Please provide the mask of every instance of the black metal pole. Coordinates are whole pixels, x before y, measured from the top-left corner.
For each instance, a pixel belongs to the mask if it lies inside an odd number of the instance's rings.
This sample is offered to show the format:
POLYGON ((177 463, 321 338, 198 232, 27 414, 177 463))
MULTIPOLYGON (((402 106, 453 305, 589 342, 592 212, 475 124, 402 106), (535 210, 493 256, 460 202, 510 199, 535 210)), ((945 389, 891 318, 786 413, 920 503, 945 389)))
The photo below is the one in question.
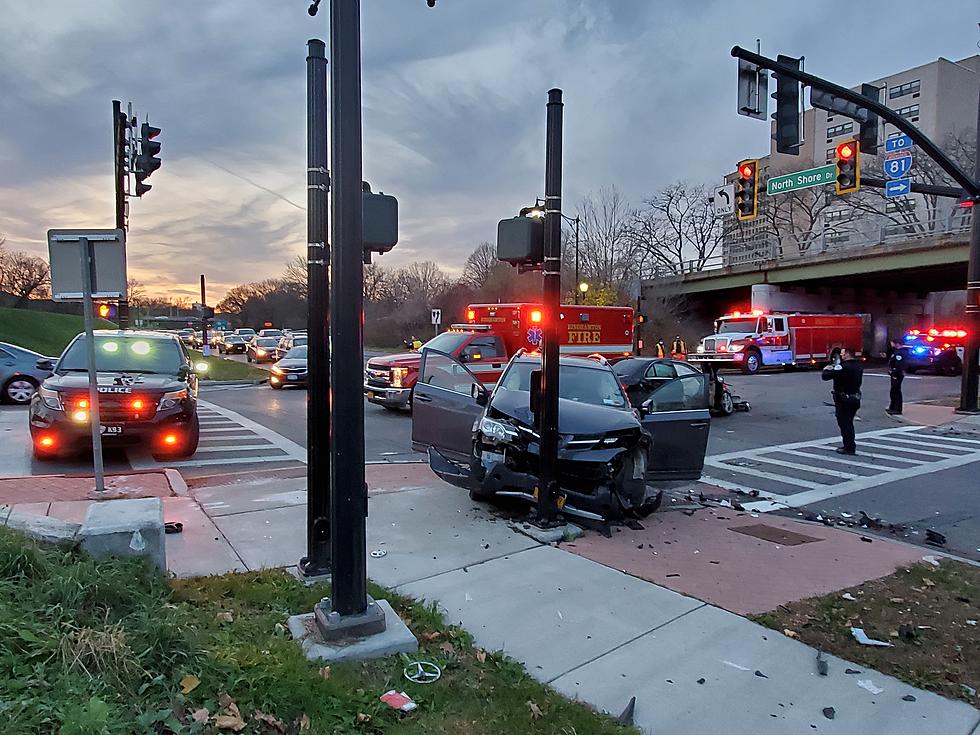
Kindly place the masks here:
POLYGON ((330 441, 330 412, 329 277, 328 214, 329 200, 327 94, 327 64, 324 41, 312 38, 308 43, 307 71, 308 83, 308 251, 307 256, 308 366, 307 435, 307 554, 298 562, 301 573, 309 577, 330 573, 331 548, 330 517, 331 472, 330 441))
MULTIPOLYGON (((974 413, 980 410, 978 392, 980 392, 980 210, 980 202, 975 197, 972 208, 972 220, 967 282, 967 290, 965 315, 967 336, 965 342, 964 362, 962 375, 960 411, 974 413)), ((980 183, 980 101, 978 101, 978 121, 977 138, 978 146, 975 152, 974 176, 980 183)))
POLYGON ((535 523, 540 526, 553 526, 557 524, 557 499, 559 492, 557 473, 559 402, 559 364, 560 356, 558 327, 561 295, 561 237, 562 133, 563 112, 562 93, 561 89, 551 89, 549 93, 547 113, 543 286, 543 349, 541 393, 542 399, 540 430, 540 482, 535 523))
POLYGON ((331 0, 330 11, 331 80, 331 202, 332 206, 331 257, 332 312, 330 322, 331 350, 331 389, 330 436, 331 446, 332 608, 342 616, 361 614, 367 609, 365 520, 367 512, 367 496, 364 471, 364 447, 362 310, 363 258, 360 33, 360 0, 331 0))
POLYGON ((579 280, 580 276, 579 269, 579 226, 580 220, 579 216, 576 216, 575 221, 575 265, 574 302, 577 306, 579 303, 579 280))
MULTIPOLYGON (((126 212, 125 180, 126 144, 127 115, 121 111, 121 100, 112 100, 113 116, 113 151, 114 173, 115 213, 115 228, 127 231, 126 212)), ((117 314, 118 325, 122 329, 129 327, 129 303, 127 298, 121 298, 118 303, 117 314)))
POLYGON ((200 287, 202 311, 201 320, 202 342, 202 353, 206 355, 210 353, 208 339, 208 326, 207 319, 203 312, 203 309, 206 305, 206 291, 205 274, 200 274, 200 287))

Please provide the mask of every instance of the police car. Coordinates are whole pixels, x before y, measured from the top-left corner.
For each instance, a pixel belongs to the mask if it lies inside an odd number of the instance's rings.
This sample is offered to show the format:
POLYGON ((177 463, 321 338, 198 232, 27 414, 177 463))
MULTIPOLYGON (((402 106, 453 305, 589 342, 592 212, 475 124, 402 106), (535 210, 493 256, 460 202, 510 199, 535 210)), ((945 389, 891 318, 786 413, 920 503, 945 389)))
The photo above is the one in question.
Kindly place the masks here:
POLYGON ((921 370, 933 369, 937 374, 956 376, 962 372, 963 362, 963 353, 967 331, 960 329, 940 328, 932 328, 927 330, 911 329, 904 335, 902 352, 906 361, 905 370, 911 374, 921 370))

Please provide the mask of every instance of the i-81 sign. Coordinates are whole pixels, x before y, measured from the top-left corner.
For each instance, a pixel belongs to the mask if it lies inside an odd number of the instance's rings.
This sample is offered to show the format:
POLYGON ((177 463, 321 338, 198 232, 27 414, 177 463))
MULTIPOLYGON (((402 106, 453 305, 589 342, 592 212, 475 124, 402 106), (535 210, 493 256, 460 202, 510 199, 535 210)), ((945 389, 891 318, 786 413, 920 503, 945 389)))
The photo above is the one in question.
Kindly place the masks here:
POLYGON ((797 190, 834 183, 836 176, 836 168, 834 164, 777 176, 769 177, 767 184, 767 195, 786 193, 797 190))

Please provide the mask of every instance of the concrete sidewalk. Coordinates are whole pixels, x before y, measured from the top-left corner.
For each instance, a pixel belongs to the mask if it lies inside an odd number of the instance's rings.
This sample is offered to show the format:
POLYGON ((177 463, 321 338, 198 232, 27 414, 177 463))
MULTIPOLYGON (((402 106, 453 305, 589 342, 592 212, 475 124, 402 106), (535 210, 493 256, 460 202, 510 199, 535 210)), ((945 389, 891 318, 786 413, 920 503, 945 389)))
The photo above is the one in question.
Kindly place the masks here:
MULTIPOLYGON (((847 675, 844 669, 861 667, 830 657, 828 677, 816 675, 815 650, 727 611, 563 549, 541 544, 522 534, 459 490, 435 480, 423 465, 374 481, 367 528, 368 550, 386 549, 384 557, 368 559, 369 576, 379 584, 415 598, 438 602, 450 620, 468 628, 481 648, 502 650, 523 663, 532 675, 567 695, 617 715, 633 695, 637 697, 636 722, 643 732, 659 735, 724 733, 757 735, 816 732, 894 735, 925 733, 969 735, 979 732, 980 712, 966 704, 921 691, 873 671, 847 675), (883 692, 875 695, 857 684, 868 679, 883 692), (830 706, 836 711, 832 721, 822 713, 830 706)), ((197 503, 171 498, 167 521, 183 513, 184 534, 168 537, 168 566, 179 576, 294 565, 305 550, 305 479, 297 478, 190 490, 197 503)), ((865 576, 885 573, 921 551, 916 549, 867 570, 865 576)), ((616 539, 585 538, 592 550, 616 539)), ((811 527, 780 519, 805 534, 811 527)), ((829 547, 836 540, 822 535, 821 543, 829 547)), ((853 573, 839 587, 853 583, 853 573)))

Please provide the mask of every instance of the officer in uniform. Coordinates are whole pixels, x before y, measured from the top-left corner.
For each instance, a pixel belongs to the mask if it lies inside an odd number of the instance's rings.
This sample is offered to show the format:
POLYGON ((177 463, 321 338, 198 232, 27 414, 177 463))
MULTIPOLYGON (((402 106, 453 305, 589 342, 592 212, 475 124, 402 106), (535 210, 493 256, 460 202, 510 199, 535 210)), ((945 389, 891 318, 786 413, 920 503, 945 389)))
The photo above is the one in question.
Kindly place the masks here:
POLYGON ((835 450, 838 454, 856 455, 854 419, 861 402, 861 388, 863 377, 863 366, 861 361, 855 358, 853 351, 849 347, 834 348, 831 363, 822 370, 822 380, 833 381, 833 396, 837 421, 841 434, 843 446, 835 450))
POLYGON ((673 359, 686 359, 686 345, 679 335, 676 335, 672 345, 671 351, 673 359))
POLYGON ((891 354, 888 361, 888 371, 890 379, 890 403, 886 411, 889 415, 901 415, 903 411, 903 404, 902 385, 905 374, 905 358, 901 344, 893 341, 891 345, 891 354))

